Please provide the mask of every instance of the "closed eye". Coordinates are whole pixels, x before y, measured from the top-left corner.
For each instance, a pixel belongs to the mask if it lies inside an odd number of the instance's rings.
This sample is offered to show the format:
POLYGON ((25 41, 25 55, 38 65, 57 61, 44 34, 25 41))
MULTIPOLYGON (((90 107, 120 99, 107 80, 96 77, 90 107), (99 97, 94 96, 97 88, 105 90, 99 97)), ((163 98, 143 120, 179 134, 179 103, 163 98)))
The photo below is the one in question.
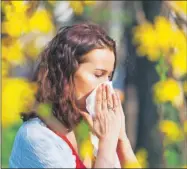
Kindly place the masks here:
POLYGON ((95 74, 95 77, 99 78, 103 76, 103 72, 102 74, 95 74))
MULTIPOLYGON (((108 73, 105 71, 97 71, 99 72, 95 72, 94 76, 95 74, 95 77, 100 78, 103 76, 104 76, 108 73)), ((113 79, 112 78, 113 72, 111 72, 108 77, 109 80, 113 79)))

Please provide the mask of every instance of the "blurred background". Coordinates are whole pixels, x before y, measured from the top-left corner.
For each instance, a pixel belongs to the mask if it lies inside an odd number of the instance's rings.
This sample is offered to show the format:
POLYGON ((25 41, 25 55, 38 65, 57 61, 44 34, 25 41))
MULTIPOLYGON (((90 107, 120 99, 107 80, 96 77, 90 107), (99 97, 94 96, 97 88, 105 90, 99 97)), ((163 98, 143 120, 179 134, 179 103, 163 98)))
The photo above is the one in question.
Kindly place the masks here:
MULTIPOLYGON (((186 40, 187 30, 187 1, 81 1, 54 1, 50 0, 42 1, 9 1, 1 1, 1 51, 2 97, 2 142, 1 163, 3 168, 8 167, 8 161, 15 136, 17 131, 22 123, 19 113, 27 110, 32 107, 36 90, 36 86, 31 80, 37 64, 38 55, 45 46, 52 38, 60 27, 85 22, 91 22, 101 25, 116 42, 117 46, 118 63, 114 76, 113 83, 114 87, 120 94, 126 118, 126 131, 138 159, 142 166, 146 168, 158 167, 161 168, 166 167, 187 168, 187 111, 186 107, 187 101, 187 44, 186 40)), ((83 133, 77 138, 80 143, 80 150, 81 158, 92 155, 92 147, 88 139, 88 127, 84 122, 77 127, 77 132, 83 133)), ((133 164, 127 164, 123 167, 133 167, 133 164)))

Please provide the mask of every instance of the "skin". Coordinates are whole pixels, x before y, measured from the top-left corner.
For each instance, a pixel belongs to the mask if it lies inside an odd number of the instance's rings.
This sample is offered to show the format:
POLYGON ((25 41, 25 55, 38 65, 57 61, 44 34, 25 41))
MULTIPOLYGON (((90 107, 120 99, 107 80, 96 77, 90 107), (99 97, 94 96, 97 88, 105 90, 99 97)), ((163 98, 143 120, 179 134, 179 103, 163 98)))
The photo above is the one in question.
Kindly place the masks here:
MULTIPOLYGON (((95 108, 96 112, 96 116, 93 120, 86 110, 86 105, 85 101, 87 96, 91 93, 93 89, 101 83, 109 80, 114 68, 114 63, 115 59, 114 54, 110 49, 107 48, 103 49, 95 49, 83 56, 81 64, 76 72, 74 77, 76 100, 77 105, 81 110, 80 112, 84 118, 88 123, 92 131, 96 134, 99 139, 99 147, 98 154, 96 158, 95 162, 91 167, 91 163, 84 162, 87 167, 100 168, 109 168, 113 167, 115 162, 114 157, 116 150, 119 157, 121 165, 127 162, 137 162, 136 158, 131 147, 125 131, 125 119, 119 96, 116 91, 113 95, 110 88, 106 85, 103 85, 98 88, 96 96, 96 101, 97 103, 95 108), (115 109, 108 109, 108 104, 115 109)), ((77 152, 78 153, 77 143, 75 137, 74 132, 69 132, 56 118, 51 116, 52 117, 44 117, 44 121, 52 128, 60 132, 66 136, 72 144, 77 152)))
POLYGON ((81 63, 78 69, 75 74, 74 81, 76 89, 77 105, 84 111, 86 111, 85 106, 86 108, 86 104, 85 102, 86 98, 99 84, 109 80, 112 74, 114 67, 115 56, 114 55, 112 51, 108 49, 95 49, 88 53, 89 54, 84 55, 81 63))

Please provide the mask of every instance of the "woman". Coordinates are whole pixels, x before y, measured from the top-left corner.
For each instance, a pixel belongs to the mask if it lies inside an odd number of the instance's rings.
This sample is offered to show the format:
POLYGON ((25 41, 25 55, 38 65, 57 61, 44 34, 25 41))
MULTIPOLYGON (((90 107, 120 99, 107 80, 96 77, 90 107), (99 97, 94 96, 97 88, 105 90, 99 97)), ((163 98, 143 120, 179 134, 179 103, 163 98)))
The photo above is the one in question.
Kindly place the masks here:
POLYGON ((10 168, 91 168, 115 168, 115 157, 116 151, 121 165, 131 162, 137 162, 136 158, 132 150, 125 132, 125 124, 124 115, 119 98, 116 93, 112 93, 111 89, 107 85, 101 84, 112 79, 116 63, 116 52, 115 43, 99 26, 91 24, 78 24, 68 27, 62 28, 52 40, 41 54, 41 60, 37 70, 37 74, 36 78, 38 85, 37 103, 50 103, 52 106, 52 113, 48 116, 44 116, 39 112, 26 113, 22 114, 24 122, 20 128, 16 136, 9 162, 10 168), (80 160, 78 153, 78 147, 74 132, 74 128, 83 118, 89 125, 93 133, 97 136, 99 140, 97 156, 91 165, 85 163, 80 160), (96 114, 94 118, 90 116, 86 108, 86 97, 99 85, 97 90, 96 99, 96 104, 95 108, 96 114))

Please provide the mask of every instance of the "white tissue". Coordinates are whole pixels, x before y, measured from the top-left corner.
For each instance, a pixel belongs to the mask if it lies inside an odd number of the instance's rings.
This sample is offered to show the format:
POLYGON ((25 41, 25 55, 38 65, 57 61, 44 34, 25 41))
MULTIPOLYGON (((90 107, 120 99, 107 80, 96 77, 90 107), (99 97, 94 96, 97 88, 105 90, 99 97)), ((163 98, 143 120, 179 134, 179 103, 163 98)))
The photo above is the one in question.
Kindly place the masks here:
POLYGON ((86 108, 89 113, 93 118, 95 114, 95 110, 96 96, 96 92, 99 86, 103 84, 108 84, 111 88, 113 93, 114 91, 112 84, 112 81, 109 81, 102 83, 95 88, 90 94, 87 98, 86 101, 86 108))

